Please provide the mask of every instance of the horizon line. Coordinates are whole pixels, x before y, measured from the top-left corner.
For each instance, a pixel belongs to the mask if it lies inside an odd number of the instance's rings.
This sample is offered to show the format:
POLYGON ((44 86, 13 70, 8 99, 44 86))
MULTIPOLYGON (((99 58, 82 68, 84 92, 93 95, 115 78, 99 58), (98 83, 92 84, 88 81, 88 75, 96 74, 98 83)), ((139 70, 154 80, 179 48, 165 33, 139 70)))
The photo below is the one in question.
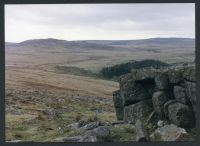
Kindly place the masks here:
POLYGON ((38 38, 28 39, 21 41, 18 42, 6 41, 3 43, 20 43, 31 40, 46 40, 50 39, 54 40, 69 41, 69 42, 76 41, 126 41, 141 40, 156 39, 168 39, 172 38, 177 39, 196 39, 193 37, 153 37, 149 38, 135 39, 97 39, 91 40, 93 39, 89 40, 91 39, 87 39, 71 40, 55 38, 51 38, 47 37, 49 38, 38 38))

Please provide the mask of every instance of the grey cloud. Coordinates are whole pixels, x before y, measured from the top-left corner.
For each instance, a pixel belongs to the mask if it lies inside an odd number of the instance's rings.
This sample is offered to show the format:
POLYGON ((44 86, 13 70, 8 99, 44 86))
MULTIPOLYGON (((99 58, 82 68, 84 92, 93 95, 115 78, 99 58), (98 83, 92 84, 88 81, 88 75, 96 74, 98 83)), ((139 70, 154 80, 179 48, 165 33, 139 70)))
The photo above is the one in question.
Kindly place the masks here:
POLYGON ((21 23, 25 22, 31 24, 34 28, 34 25, 41 26, 51 29, 56 28, 68 30, 79 29, 87 29, 92 31, 103 29, 102 31, 107 32, 109 37, 109 31, 115 32, 126 33, 135 31, 142 34, 150 32, 152 33, 156 32, 158 35, 166 32, 166 36, 169 32, 173 33, 173 36, 177 36, 194 37, 194 27, 195 21, 194 8, 194 4, 83 4, 79 5, 75 4, 67 4, 65 5, 10 5, 6 6, 6 16, 7 22, 10 21, 18 23, 21 22, 21 23))

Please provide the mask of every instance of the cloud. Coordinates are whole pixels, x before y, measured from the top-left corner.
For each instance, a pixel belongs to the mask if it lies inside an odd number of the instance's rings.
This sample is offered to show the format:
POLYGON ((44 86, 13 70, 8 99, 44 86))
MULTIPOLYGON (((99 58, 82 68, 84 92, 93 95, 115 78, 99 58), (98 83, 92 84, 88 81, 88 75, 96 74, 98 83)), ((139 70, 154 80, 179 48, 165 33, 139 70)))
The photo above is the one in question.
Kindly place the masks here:
POLYGON ((195 32, 195 4, 61 4, 63 5, 55 4, 48 5, 6 5, 5 10, 5 33, 6 41, 13 42, 20 42, 28 39, 45 38, 55 38, 69 40, 84 40, 113 39, 125 40, 126 39, 137 39, 153 37, 190 37, 194 38, 195 32))

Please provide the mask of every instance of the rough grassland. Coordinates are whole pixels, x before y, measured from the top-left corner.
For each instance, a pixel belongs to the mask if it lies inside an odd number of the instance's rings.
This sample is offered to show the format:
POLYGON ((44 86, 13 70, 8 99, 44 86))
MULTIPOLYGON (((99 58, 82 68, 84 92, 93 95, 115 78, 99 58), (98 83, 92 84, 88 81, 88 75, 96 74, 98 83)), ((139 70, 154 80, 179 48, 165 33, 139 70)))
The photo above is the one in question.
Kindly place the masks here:
POLYGON ((39 70, 25 69, 19 69, 7 68, 6 71, 6 140, 13 140, 17 139, 21 140, 44 141, 50 141, 60 136, 74 135, 66 126, 77 121, 77 117, 86 121, 91 119, 96 113, 100 119, 110 121, 115 120, 115 115, 112 103, 112 92, 118 88, 118 83, 104 80, 98 80, 87 77, 73 76, 75 75, 58 74, 51 72, 47 72, 39 70))

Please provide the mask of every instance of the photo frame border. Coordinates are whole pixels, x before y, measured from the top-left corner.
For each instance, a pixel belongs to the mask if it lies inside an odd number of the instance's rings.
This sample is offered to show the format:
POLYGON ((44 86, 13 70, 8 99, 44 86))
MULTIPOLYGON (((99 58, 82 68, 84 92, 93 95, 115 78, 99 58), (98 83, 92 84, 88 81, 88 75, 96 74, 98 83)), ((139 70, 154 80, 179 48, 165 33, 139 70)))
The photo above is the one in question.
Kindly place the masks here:
POLYGON ((70 146, 94 146, 92 145, 101 146, 112 146, 110 145, 119 146, 133 146, 131 145, 138 146, 158 146, 162 145, 167 146, 174 146, 178 145, 185 146, 193 146, 200 145, 200 2, 197 0, 1 0, 0 3, 0 146, 7 145, 17 145, 24 146, 28 145, 33 146, 70 146), (13 143, 5 142, 5 22, 5 5, 16 4, 99 4, 102 3, 109 4, 120 3, 195 3, 195 56, 196 74, 197 84, 196 82, 197 109, 196 118, 196 126, 197 132, 196 141, 192 142, 168 142, 164 141, 160 142, 94 142, 96 143, 90 142, 79 143, 71 142, 25 142, 13 143))

